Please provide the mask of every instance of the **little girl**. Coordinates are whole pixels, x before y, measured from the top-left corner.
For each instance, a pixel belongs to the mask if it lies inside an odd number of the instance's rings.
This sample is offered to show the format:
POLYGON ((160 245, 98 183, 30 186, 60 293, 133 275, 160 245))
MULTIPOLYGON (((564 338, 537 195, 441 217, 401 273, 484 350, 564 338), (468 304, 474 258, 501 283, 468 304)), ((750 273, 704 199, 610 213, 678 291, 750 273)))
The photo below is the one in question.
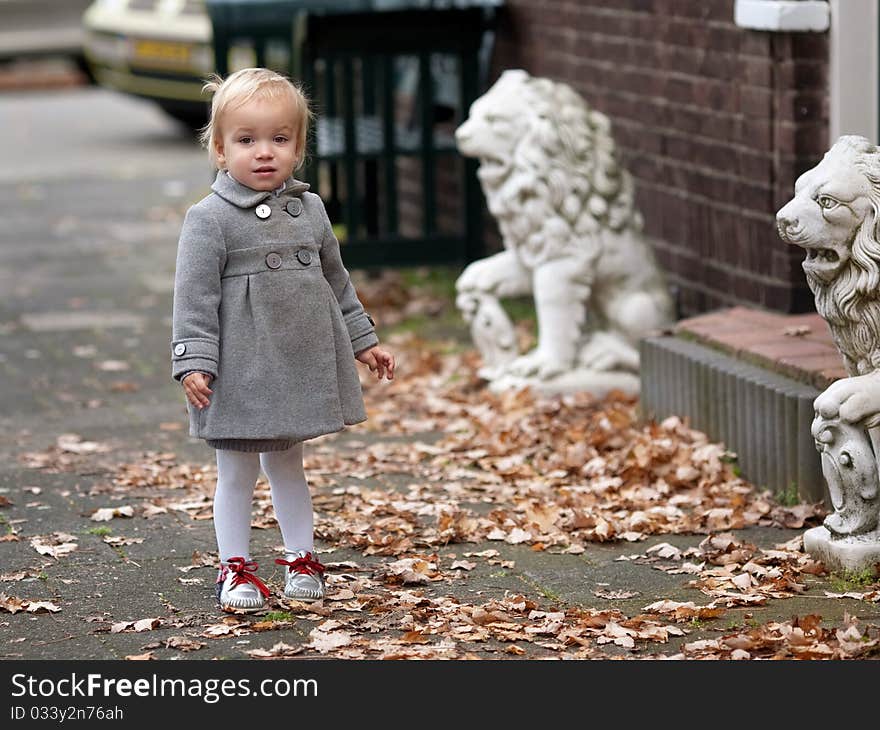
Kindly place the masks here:
POLYGON ((172 376, 182 383, 188 402, 190 433, 216 449, 218 479, 214 501, 214 519, 220 562, 216 593, 222 611, 260 611, 270 591, 256 575, 257 566, 249 554, 251 504, 260 466, 268 477, 275 514, 281 530, 287 556, 274 562, 287 566, 284 596, 309 602, 324 597, 324 568, 314 553, 312 503, 302 464, 302 441, 363 421, 366 417, 355 358, 365 364, 380 378, 393 379, 394 356, 378 346, 373 321, 363 308, 340 257, 340 249, 321 199, 291 174, 302 165, 311 111, 301 90, 287 79, 265 68, 248 68, 208 82, 204 89, 213 92, 211 115, 201 137, 218 172, 210 194, 187 211, 178 246, 173 307, 172 376))

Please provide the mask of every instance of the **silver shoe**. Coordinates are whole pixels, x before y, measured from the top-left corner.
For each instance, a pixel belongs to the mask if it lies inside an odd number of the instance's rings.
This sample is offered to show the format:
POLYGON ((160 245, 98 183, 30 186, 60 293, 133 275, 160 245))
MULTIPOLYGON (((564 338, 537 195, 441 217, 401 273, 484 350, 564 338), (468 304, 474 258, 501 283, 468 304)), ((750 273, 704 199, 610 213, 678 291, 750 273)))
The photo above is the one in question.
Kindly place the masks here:
POLYGON ((325 583, 323 575, 325 568, 312 553, 304 550, 299 550, 287 554, 284 559, 276 559, 274 563, 288 566, 284 592, 284 597, 305 602, 319 601, 325 597, 325 583))
POLYGON ((267 604, 266 599, 270 592, 263 582, 255 575, 258 565, 253 561, 247 561, 241 557, 234 557, 222 564, 216 583, 216 594, 219 608, 226 612, 243 612, 248 613, 255 612, 265 609, 267 604))

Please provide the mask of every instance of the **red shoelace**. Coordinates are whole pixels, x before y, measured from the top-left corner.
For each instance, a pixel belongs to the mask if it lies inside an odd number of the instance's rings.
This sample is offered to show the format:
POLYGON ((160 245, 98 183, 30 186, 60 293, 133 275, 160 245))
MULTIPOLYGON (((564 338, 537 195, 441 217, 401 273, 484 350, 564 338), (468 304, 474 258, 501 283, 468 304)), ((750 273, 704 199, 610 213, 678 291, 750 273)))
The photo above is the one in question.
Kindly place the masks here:
POLYGON ((255 561, 247 561, 242 557, 232 557, 227 562, 228 564, 223 566, 217 581, 219 583, 225 579, 229 571, 235 573, 232 582, 232 587, 236 587, 245 583, 250 583, 257 587, 257 588, 264 597, 270 596, 270 591, 260 578, 255 575, 258 565, 255 561))
POLYGON ((282 559, 276 559, 274 563, 288 566, 289 571, 304 574, 314 575, 315 574, 324 574, 325 568, 318 560, 314 558, 311 552, 307 552, 305 556, 297 558, 293 561, 289 561, 282 559))

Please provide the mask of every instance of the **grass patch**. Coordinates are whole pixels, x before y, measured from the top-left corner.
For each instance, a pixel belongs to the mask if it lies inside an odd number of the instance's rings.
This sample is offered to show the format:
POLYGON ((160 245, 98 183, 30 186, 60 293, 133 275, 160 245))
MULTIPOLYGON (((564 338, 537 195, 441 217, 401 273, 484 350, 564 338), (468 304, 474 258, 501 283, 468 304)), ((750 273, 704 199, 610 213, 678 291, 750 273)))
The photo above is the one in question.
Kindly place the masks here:
POLYGON ((293 613, 284 611, 272 611, 265 614, 264 619, 268 621, 279 622, 285 622, 294 621, 296 618, 293 613))
POLYGON ((830 578, 831 586, 835 592, 841 593, 863 589, 874 584, 878 579, 872 568, 866 568, 859 571, 849 570, 833 573, 830 578))
POLYGON ((793 506, 800 503, 797 486, 796 482, 792 482, 784 490, 776 492, 774 495, 775 499, 782 505, 787 506, 793 506))
POLYGON ((103 537, 111 534, 113 530, 109 527, 105 526, 97 526, 86 530, 85 529, 85 534, 89 534, 103 537))
POLYGON ((738 463, 738 456, 732 452, 726 452, 720 458, 721 463, 731 464, 731 470, 735 477, 740 478, 742 475, 741 469, 738 463))
POLYGON ((432 266, 428 267, 405 268, 400 270, 400 274, 406 287, 420 290, 432 296, 446 298, 453 304, 456 295, 455 284, 463 269, 457 266, 432 266))

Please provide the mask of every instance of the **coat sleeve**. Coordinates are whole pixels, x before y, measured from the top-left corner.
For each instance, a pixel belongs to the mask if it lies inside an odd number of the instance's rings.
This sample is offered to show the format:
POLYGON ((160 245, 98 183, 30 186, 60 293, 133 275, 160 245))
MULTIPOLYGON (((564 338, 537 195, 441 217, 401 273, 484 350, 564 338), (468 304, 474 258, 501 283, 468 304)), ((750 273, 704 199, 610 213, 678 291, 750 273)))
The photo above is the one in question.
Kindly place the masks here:
POLYGON ((322 201, 319 200, 318 205, 323 225, 323 230, 320 251, 320 256, 323 273, 335 295, 339 304, 352 344, 354 355, 379 343, 372 319, 365 311, 358 298, 348 272, 343 265, 339 243, 334 233, 322 201))
POLYGON ((216 377, 218 373, 219 349, 219 309, 221 294, 221 276, 226 260, 226 250, 224 238, 217 222, 204 208, 194 206, 188 210, 182 228, 177 250, 172 317, 172 377, 178 381, 188 372, 201 371, 216 377))

